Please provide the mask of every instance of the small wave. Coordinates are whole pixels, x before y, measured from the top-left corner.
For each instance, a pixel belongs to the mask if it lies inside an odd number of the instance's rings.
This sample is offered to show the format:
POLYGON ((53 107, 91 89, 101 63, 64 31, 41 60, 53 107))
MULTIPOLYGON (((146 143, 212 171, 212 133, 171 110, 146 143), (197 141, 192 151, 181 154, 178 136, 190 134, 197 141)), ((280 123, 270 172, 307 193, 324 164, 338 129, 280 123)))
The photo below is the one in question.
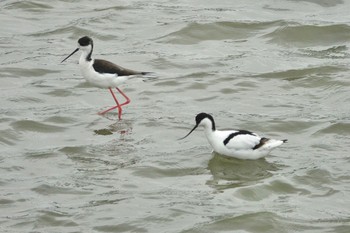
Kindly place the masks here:
POLYGON ((31 189, 33 191, 39 194, 44 195, 48 195, 67 194, 77 194, 81 195, 85 194, 89 194, 91 192, 85 191, 75 190, 72 188, 61 187, 52 185, 51 185, 44 184, 40 185, 31 189))
POLYGON ((341 59, 350 58, 350 54, 348 53, 348 49, 346 45, 341 45, 337 46, 333 46, 325 48, 321 48, 319 49, 315 48, 309 49, 311 48, 302 49, 301 51, 301 55, 309 57, 317 58, 322 59, 341 59))
POLYGON ((14 122, 10 125, 17 131, 29 131, 45 133, 50 133, 61 132, 65 130, 67 128, 62 127, 43 123, 31 120, 20 120, 15 122, 14 122))
POLYGON ((19 135, 13 130, 7 129, 5 130, 0 130, 0 144, 4 144, 10 146, 14 146, 19 139, 19 135))
POLYGON ((2 76, 13 77, 32 77, 43 76, 52 73, 57 73, 60 71, 51 70, 47 69, 35 68, 30 69, 28 68, 22 68, 16 67, 18 68, 6 67, 8 68, 5 67, 1 69, 0 73, 2 76))
POLYGON ((294 80, 301 78, 312 76, 322 75, 336 73, 343 71, 344 71, 348 70, 344 68, 339 66, 334 66, 326 65, 324 66, 311 67, 296 69, 292 69, 281 71, 271 72, 255 75, 256 77, 271 78, 279 78, 289 80, 289 81, 294 80))
POLYGON ((265 35, 264 37, 269 38, 270 42, 285 46, 305 47, 320 46, 328 46, 341 43, 342 44, 346 43, 350 38, 350 26, 344 24, 326 25, 304 25, 299 24, 295 25, 289 25, 278 28, 274 31, 265 35))
POLYGON ((335 123, 328 126, 316 132, 316 135, 329 134, 347 135, 349 135, 350 129, 350 123, 338 122, 340 123, 335 123))
POLYGON ((50 5, 36 2, 30 1, 18 1, 5 5, 4 9, 19 9, 24 11, 33 12, 38 12, 47 11, 48 9, 52 9, 52 7, 50 5))
POLYGON ((204 23, 189 23, 184 27, 177 31, 171 33, 157 39, 163 42, 177 44, 195 44, 203 41, 210 40, 224 40, 228 39, 231 40, 246 39, 257 34, 261 31, 265 30, 271 27, 275 27, 279 25, 284 24, 283 21, 261 22, 234 22, 224 21, 226 22, 204 23))
POLYGON ((294 219, 290 217, 283 217, 273 212, 263 211, 260 211, 252 213, 242 213, 238 212, 214 218, 210 222, 199 225, 192 229, 185 231, 186 232, 198 233, 207 232, 289 232, 285 229, 294 229, 291 231, 296 232, 312 231, 319 232, 321 227, 314 222, 310 223, 304 220, 294 219))

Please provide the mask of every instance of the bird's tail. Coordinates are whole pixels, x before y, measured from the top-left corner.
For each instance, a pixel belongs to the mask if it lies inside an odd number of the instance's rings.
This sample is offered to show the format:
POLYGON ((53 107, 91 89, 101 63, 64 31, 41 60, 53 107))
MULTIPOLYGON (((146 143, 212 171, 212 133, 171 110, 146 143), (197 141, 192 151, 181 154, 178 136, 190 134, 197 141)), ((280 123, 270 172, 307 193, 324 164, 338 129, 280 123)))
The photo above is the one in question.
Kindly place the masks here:
POLYGON ((282 144, 287 142, 287 139, 281 140, 271 139, 269 140, 265 143, 263 147, 267 149, 272 149, 281 145, 282 145, 282 144))
POLYGON ((151 72, 140 72, 140 73, 142 76, 142 78, 145 78, 144 81, 149 81, 149 80, 158 78, 159 77, 155 74, 157 73, 151 72))

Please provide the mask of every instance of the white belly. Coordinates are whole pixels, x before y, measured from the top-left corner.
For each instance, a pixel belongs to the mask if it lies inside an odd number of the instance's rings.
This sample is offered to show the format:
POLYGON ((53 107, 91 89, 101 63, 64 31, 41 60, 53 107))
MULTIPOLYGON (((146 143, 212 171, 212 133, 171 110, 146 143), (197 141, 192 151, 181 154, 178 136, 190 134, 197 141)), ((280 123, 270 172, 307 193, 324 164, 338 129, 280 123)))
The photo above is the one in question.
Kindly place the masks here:
POLYGON ((104 88, 108 88, 117 87, 128 79, 128 76, 118 76, 117 74, 103 73, 99 73, 94 70, 92 66, 92 61, 89 62, 85 61, 79 61, 79 66, 82 74, 86 81, 93 85, 97 87, 104 88))

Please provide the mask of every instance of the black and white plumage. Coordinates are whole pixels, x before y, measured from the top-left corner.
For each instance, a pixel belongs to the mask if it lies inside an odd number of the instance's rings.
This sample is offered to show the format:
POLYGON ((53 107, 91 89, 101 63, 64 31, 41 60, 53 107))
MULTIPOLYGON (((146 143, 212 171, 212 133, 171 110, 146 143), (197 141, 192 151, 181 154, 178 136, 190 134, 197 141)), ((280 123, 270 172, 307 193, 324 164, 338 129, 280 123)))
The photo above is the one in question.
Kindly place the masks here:
POLYGON ((127 80, 130 76, 145 75, 150 72, 141 72, 128 69, 124 68, 113 63, 105 60, 99 59, 94 59, 91 57, 93 50, 93 40, 87 36, 83 36, 78 41, 78 48, 75 50, 60 63, 62 63, 79 50, 83 51, 82 52, 79 61, 80 70, 85 79, 91 84, 97 87, 109 89, 117 105, 98 114, 102 115, 114 109, 118 108, 118 118, 121 119, 122 109, 121 107, 125 105, 130 103, 130 99, 117 87, 127 80), (120 104, 115 95, 112 88, 116 88, 117 91, 124 97, 126 101, 120 104))
POLYGON ((199 126, 204 126, 205 134, 208 140, 214 151, 220 154, 240 159, 248 159, 252 160, 257 159, 264 157, 270 153, 273 149, 288 141, 286 140, 281 140, 271 139, 259 136, 255 133, 245 130, 216 130, 215 122, 212 116, 206 113, 200 113, 195 117, 196 124, 192 130, 184 137, 180 139, 186 138, 189 135, 199 126))

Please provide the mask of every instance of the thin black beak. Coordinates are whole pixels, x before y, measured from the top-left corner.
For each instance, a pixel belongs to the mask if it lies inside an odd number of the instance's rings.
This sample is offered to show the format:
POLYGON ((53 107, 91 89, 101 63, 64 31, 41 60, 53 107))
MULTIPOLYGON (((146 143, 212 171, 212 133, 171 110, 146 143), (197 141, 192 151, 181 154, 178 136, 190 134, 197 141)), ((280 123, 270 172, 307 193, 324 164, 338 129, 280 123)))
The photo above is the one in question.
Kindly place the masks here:
POLYGON ((65 61, 66 60, 80 49, 78 48, 76 49, 68 56, 63 60, 62 59, 61 63, 65 61))
POLYGON ((198 126, 198 125, 199 124, 195 125, 193 129, 185 136, 177 140, 181 140, 185 138, 191 134, 198 126))

